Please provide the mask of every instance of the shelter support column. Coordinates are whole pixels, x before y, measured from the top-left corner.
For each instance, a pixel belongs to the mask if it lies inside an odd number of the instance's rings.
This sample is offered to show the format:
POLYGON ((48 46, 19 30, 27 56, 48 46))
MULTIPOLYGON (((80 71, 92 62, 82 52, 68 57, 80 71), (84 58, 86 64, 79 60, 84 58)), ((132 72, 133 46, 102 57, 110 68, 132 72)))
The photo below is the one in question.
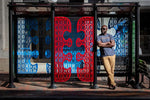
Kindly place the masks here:
POLYGON ((135 84, 136 82, 135 86, 136 84, 135 88, 138 88, 136 89, 140 88, 139 83, 139 69, 138 71, 139 67, 139 42, 140 28, 140 12, 139 5, 137 2, 136 11, 136 18, 135 16, 136 20, 135 18, 136 29, 135 32, 136 30, 135 39, 135 84))
POLYGON ((14 26, 13 28, 14 24, 13 15, 12 7, 10 5, 9 7, 9 83, 7 87, 8 88, 15 88, 15 86, 13 82, 14 78, 14 28, 13 30, 14 26))
POLYGON ((132 44, 133 41, 132 41, 132 34, 134 33, 132 31, 133 30, 133 26, 132 25, 134 24, 132 22, 133 22, 133 13, 132 12, 130 12, 130 19, 129 19, 129 38, 128 38, 128 41, 129 41, 128 47, 129 46, 128 52, 130 53, 128 54, 128 68, 127 69, 128 71, 126 82, 129 85, 132 78, 132 67, 134 66, 132 65, 132 56, 133 54, 132 54, 132 50, 133 48, 132 47, 133 47, 133 44, 132 44), (132 34, 131 33, 132 33, 132 34))
POLYGON ((50 84, 49 88, 56 88, 55 84, 54 83, 54 59, 55 61, 54 57, 55 59, 54 55, 55 57, 54 52, 54 23, 55 11, 54 4, 52 4, 51 7, 51 48, 52 46, 51 52, 52 56, 51 57, 51 86, 50 84))
POLYGON ((97 83, 97 39, 96 41, 97 37, 97 8, 95 3, 94 5, 94 9, 93 7, 94 11, 94 50, 93 48, 94 52, 94 77, 93 86, 90 88, 97 89, 98 88, 97 83))

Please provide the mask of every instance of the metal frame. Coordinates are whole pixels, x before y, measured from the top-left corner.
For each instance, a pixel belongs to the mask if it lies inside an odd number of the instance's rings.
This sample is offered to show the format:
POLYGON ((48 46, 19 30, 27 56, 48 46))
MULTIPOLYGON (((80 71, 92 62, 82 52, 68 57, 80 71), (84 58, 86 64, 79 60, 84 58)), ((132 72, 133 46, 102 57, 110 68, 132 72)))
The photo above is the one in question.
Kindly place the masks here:
MULTIPOLYGON (((139 53, 138 55, 139 39, 139 4, 137 3, 134 4, 136 5, 119 5, 115 3, 109 3, 112 5, 108 5, 107 3, 103 5, 99 5, 95 3, 94 4, 90 3, 92 5, 84 5, 74 4, 73 5, 71 4, 63 5, 63 2, 62 5, 56 5, 52 3, 44 3, 44 5, 39 5, 39 3, 32 3, 35 5, 14 5, 15 1, 14 3, 13 0, 11 0, 11 1, 8 6, 9 6, 9 49, 9 83, 8 87, 12 88, 15 87, 13 83, 14 75, 14 68, 16 65, 16 63, 15 63, 17 59, 16 54, 14 56, 14 52, 16 52, 16 49, 14 49, 14 44, 16 48, 16 46, 14 28, 14 21, 15 19, 13 17, 13 7, 51 7, 51 23, 52 21, 51 30, 52 36, 51 43, 53 49, 51 50, 52 54, 51 65, 51 86, 50 84, 49 88, 56 88, 54 80, 54 42, 54 23, 55 11, 55 7, 92 7, 94 11, 93 15, 94 17, 95 26, 94 31, 94 49, 94 78, 93 85, 90 87, 95 89, 98 88, 97 85, 97 51, 96 46, 97 28, 97 18, 99 15, 97 13, 97 7, 135 7, 136 13, 136 47, 135 45, 136 51, 136 74, 135 78, 136 80, 136 84, 140 83, 139 82, 139 74, 137 68, 138 70, 138 63, 139 53)), ((132 54, 132 49, 130 45, 129 56, 129 58, 131 58, 132 54)), ((132 69, 132 60, 133 59, 129 59, 129 65, 132 69)), ((132 35, 130 35, 129 40, 131 43, 129 44, 132 44, 132 35)), ((132 32, 131 29, 132 29, 131 24, 133 23, 130 23, 130 32, 132 32)), ((130 79, 129 77, 130 76, 132 71, 130 71, 129 74, 128 78, 130 79)), ((130 20, 132 20, 132 17, 130 12, 130 20)), ((16 72, 15 72, 16 80, 17 78, 16 72)), ((18 15, 21 16, 26 16, 24 15, 18 15)), ((108 15, 102 15, 105 16, 110 16, 108 15)))
POLYGON ((132 44, 133 46, 132 41, 132 34, 131 35, 130 33, 132 33, 132 21, 133 21, 132 14, 133 16, 132 12, 130 12, 129 25, 129 38, 128 37, 129 45, 128 44, 129 48, 128 53, 129 51, 128 58, 128 68, 127 66, 128 70, 128 74, 127 83, 128 85, 130 81, 131 81, 132 73, 132 44), (131 68, 130 69, 130 67, 131 67, 131 68))
POLYGON ((54 8, 55 10, 54 5, 53 3, 51 6, 51 11, 52 9, 51 14, 51 24, 52 22, 51 27, 52 38, 51 41, 52 48, 51 53, 52 51, 51 55, 52 53, 51 62, 51 84, 50 88, 56 88, 55 84, 54 83, 54 57, 55 59, 54 52, 54 21, 55 13, 54 8))
POLYGON ((98 88, 97 83, 97 8, 95 3, 93 8, 94 12, 94 79, 92 88, 97 89, 98 88))
MULTIPOLYGON (((17 34, 14 34, 14 48, 15 46, 14 51, 14 65, 17 65, 17 57, 18 59, 17 54, 17 34)), ((14 33, 17 33, 17 24, 16 21, 17 23, 17 18, 15 14, 13 15, 14 17, 14 33)), ((14 69, 14 74, 15 72, 14 77, 15 75, 14 79, 14 82, 19 82, 17 74, 17 67, 13 66, 16 67, 14 69)))
POLYGON ((139 42, 140 28, 140 12, 139 5, 140 4, 136 3, 137 7, 136 5, 135 19, 135 26, 136 24, 135 29, 136 27, 135 34, 136 32, 135 37, 135 73, 136 71, 135 76, 135 81, 136 85, 135 88, 139 88, 137 89, 141 88, 139 85, 139 69, 138 71, 139 67, 139 44, 140 40, 139 42))
POLYGON ((13 59, 14 56, 13 54, 14 50, 13 46, 14 44, 14 40, 13 36, 14 38, 13 34, 14 36, 13 32, 14 32, 13 28, 14 24, 13 15, 13 10, 12 12, 11 7, 9 7, 9 83, 7 87, 8 88, 15 88, 15 85, 13 83, 14 76, 13 73, 14 60, 13 62, 14 58, 13 59))

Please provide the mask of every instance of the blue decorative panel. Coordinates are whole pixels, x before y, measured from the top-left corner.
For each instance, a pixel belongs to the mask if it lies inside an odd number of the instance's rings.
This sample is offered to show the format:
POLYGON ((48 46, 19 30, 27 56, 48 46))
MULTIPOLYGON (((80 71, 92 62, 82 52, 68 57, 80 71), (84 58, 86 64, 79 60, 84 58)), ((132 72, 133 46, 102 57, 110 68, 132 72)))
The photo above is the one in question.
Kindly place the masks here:
POLYGON ((28 74, 45 73, 49 73, 50 67, 51 63, 50 65, 51 59, 50 61, 51 55, 51 27, 50 18, 18 18, 17 21, 17 73, 20 74, 28 74))
POLYGON ((47 73, 51 73, 51 65, 48 63, 46 63, 46 69, 47 73))
MULTIPOLYGON (((108 26, 108 34, 111 34, 114 38, 116 43, 114 48, 115 50, 116 56, 120 56, 124 57, 128 55, 128 36, 129 32, 128 27, 129 29, 129 25, 128 22, 129 24, 129 19, 127 18, 123 18, 112 17, 108 18, 103 18, 104 22, 105 23, 103 24, 108 26)), ((99 23, 101 23, 99 19, 98 19, 97 23, 98 25, 98 29, 97 27, 98 32, 100 31, 99 23)), ((99 55, 100 53, 98 52, 97 56, 99 55)), ((101 33, 99 33, 97 33, 99 34, 101 33)))
POLYGON ((117 31, 116 32, 114 36, 115 42, 116 42, 116 46, 114 47, 116 55, 119 56, 123 56, 124 57, 128 55, 128 33, 129 35, 128 30, 128 20, 129 22, 128 18, 110 18, 108 25, 109 30, 110 29, 113 28, 117 31))
POLYGON ((31 20, 27 20, 23 18, 18 18, 17 27, 17 70, 18 74, 31 73, 37 73, 38 68, 38 64, 37 63, 33 64, 32 65, 30 60, 32 57, 36 58, 40 55, 39 54, 38 50, 33 50, 33 52, 30 48, 31 43, 34 42, 32 43, 38 44, 38 36, 36 36, 32 37, 30 33, 32 31, 30 30, 35 30, 35 32, 38 28, 37 20, 35 19, 31 20))
POLYGON ((99 19, 97 19, 97 29, 100 30, 101 30, 101 24, 99 19))
MULTIPOLYGON (((50 35, 51 29, 51 20, 49 17, 46 21, 46 32, 49 34, 45 36, 45 43, 49 48, 51 44, 51 39, 50 35)), ((50 62, 51 58, 50 60, 51 56, 51 52, 50 48, 46 49, 45 50, 45 58, 49 59, 50 62)), ((47 73, 51 73, 51 64, 50 63, 46 63, 46 71, 47 73)))

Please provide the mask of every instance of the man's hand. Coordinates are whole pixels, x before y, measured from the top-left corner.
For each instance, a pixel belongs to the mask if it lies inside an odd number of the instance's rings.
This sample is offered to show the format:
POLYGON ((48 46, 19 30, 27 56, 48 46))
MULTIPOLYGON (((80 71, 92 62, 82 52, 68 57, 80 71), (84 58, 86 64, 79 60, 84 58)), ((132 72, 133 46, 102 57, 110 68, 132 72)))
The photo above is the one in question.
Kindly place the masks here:
POLYGON ((115 41, 113 39, 112 41, 103 43, 100 41, 97 42, 99 47, 103 47, 108 48, 115 46, 115 41))
POLYGON ((106 45, 110 45, 112 43, 110 42, 106 42, 106 45))

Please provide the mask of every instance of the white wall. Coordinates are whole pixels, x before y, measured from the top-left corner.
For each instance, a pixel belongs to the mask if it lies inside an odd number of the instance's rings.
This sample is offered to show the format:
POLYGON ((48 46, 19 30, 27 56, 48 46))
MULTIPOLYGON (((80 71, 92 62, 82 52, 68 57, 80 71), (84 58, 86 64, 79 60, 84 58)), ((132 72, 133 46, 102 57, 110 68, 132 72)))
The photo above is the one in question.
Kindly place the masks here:
POLYGON ((2 43, 2 0, 0 0, 0 49, 1 51, 2 43))
POLYGON ((8 28, 9 30, 8 25, 8 9, 7 5, 9 1, 10 0, 0 0, 0 73, 8 73, 9 69, 9 59, 8 61, 9 54, 9 50, 8 52, 9 48, 9 42, 8 37, 9 39, 8 34, 9 31, 8 28))
POLYGON ((8 37, 8 31, 9 33, 8 26, 8 9, 7 5, 9 0, 0 0, 0 58, 7 58, 8 56, 8 52, 9 45, 8 42, 9 44, 8 40, 9 42, 8 37))

